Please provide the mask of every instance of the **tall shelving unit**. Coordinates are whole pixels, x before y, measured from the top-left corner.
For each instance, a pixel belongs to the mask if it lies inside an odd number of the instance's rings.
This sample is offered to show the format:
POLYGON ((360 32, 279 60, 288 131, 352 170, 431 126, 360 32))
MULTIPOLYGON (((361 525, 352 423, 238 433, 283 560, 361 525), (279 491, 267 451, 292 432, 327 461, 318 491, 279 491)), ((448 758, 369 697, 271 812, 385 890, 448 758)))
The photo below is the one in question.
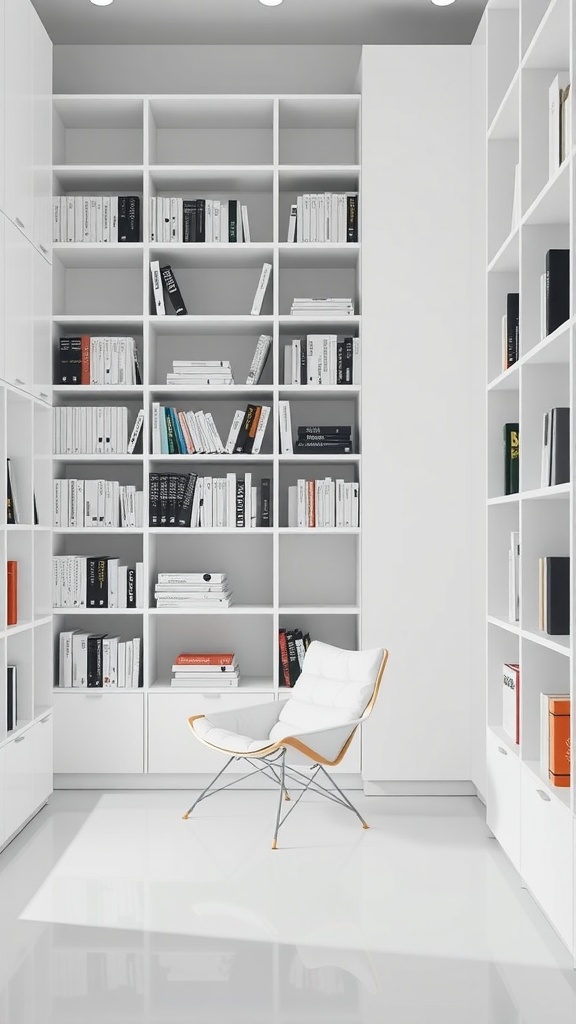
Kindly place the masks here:
POLYGON ((575 950, 574 927, 574 770, 569 789, 550 784, 546 767, 540 764, 540 692, 574 694, 574 629, 570 636, 549 636, 538 629, 538 558, 551 555, 571 556, 571 620, 574 624, 574 482, 542 488, 540 475, 543 414, 553 407, 568 406, 571 411, 571 477, 574 481, 574 229, 574 148, 551 178, 548 165, 548 89, 558 72, 569 72, 572 85, 572 141, 574 137, 574 5, 568 0, 492 0, 487 11, 487 253, 487 465, 487 673, 487 822, 567 947, 575 950), (571 318, 542 340, 540 336, 540 276, 545 270, 545 252, 553 247, 571 250, 571 318), (502 664, 512 662, 520 663, 520 744, 516 746, 502 729, 502 664), (501 321, 508 291, 520 293, 520 352, 518 362, 502 372, 501 321), (507 422, 520 423, 520 493, 504 495, 503 425, 507 422), (511 530, 520 532, 520 620, 508 622, 508 550, 511 530), (515 164, 520 174, 520 215, 517 225, 511 225, 515 164))
MULTIPOLYGON (((133 420, 139 408, 145 411, 143 455, 55 457, 55 476, 107 477, 142 487, 147 521, 149 472, 190 470, 215 475, 251 470, 254 482, 268 475, 273 481, 273 527, 252 529, 208 529, 54 530, 55 554, 111 554, 131 563, 144 561, 146 605, 135 612, 55 611, 55 630, 82 628, 143 639, 144 686, 140 690, 98 693, 55 688, 55 770, 68 786, 98 775, 177 775, 212 771, 219 758, 191 743, 184 723, 189 713, 283 696, 278 669, 278 627, 299 627, 315 638, 353 649, 360 643, 360 529, 289 529, 286 489, 300 477, 338 477, 361 483, 361 386, 297 387, 283 383, 283 347, 294 338, 324 332, 359 337, 361 320, 360 243, 286 243, 290 205, 304 191, 360 191, 360 100, 358 95, 301 96, 100 96, 64 95, 54 97, 54 195, 137 194, 141 200, 143 243, 122 244, 54 243, 53 340, 55 355, 59 337, 81 334, 130 335, 136 339, 143 375, 141 388, 54 386, 54 405, 126 404, 133 420), (212 412, 220 432, 226 434, 235 410, 250 400, 273 407, 260 456, 159 456, 150 454, 150 414, 152 401, 172 402, 212 412), (252 243, 149 243, 149 198, 161 195, 241 199, 249 208, 252 243), (152 596, 158 571, 226 571, 234 594, 233 606, 220 612, 157 610, 152 596), (234 692, 175 691, 169 684, 171 659, 182 650, 235 650, 241 669, 241 686, 234 692), (279 450, 278 401, 290 399, 293 430, 302 423, 351 423, 357 455, 281 455, 279 450), (173 358, 229 358, 237 384, 224 388, 178 389, 164 383, 173 358), (150 312, 150 259, 171 264, 191 315, 158 317, 150 312), (289 315, 293 297, 302 295, 353 296, 356 315, 339 320, 305 320, 289 315), (273 346, 260 385, 243 385, 260 333, 272 334, 273 346), (260 317, 250 316, 250 307, 264 261, 274 268, 260 317)), ((345 765, 346 773, 360 771, 360 749, 358 740, 345 765)))

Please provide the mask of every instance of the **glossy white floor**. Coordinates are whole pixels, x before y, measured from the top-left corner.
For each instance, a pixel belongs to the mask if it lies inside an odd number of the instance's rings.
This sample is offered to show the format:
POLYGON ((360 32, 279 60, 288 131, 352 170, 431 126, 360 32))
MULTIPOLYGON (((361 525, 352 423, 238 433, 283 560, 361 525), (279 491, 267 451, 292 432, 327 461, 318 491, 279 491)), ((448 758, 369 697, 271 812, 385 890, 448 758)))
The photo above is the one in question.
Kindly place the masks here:
POLYGON ((201 1024, 316 1024, 373 1024, 572 1024, 576 1018, 576 976, 568 956, 486 830, 482 805, 474 799, 357 798, 373 828, 365 832, 340 808, 306 797, 281 832, 281 849, 269 850, 276 795, 264 792, 226 793, 201 806, 189 822, 179 820, 187 801, 187 793, 58 793, 23 834, 0 857, 0 1020, 4 1024, 104 1024, 197 1022, 201 1024))

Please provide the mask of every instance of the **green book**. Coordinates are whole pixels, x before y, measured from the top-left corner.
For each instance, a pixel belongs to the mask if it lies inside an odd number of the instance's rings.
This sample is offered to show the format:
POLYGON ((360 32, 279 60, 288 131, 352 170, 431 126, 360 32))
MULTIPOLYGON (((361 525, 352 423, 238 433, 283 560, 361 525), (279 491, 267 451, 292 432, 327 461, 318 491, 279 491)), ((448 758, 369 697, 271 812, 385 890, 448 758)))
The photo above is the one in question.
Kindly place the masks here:
POLYGON ((519 423, 506 423, 504 426, 504 452, 505 474, 505 495, 518 493, 519 489, 519 423))

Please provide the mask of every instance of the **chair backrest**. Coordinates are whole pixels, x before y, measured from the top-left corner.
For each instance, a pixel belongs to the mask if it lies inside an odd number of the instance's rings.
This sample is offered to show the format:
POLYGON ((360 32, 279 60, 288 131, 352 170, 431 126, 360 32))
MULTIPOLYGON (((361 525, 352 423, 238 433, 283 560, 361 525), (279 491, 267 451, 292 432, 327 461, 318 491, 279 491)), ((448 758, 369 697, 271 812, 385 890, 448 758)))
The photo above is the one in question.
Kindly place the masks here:
POLYGON ((388 652, 381 648, 362 651, 348 651, 314 640, 306 652, 302 672, 292 691, 289 699, 284 702, 279 718, 270 735, 271 739, 275 740, 286 734, 288 726, 292 735, 305 731, 345 725, 366 717, 370 714, 376 698, 388 652))

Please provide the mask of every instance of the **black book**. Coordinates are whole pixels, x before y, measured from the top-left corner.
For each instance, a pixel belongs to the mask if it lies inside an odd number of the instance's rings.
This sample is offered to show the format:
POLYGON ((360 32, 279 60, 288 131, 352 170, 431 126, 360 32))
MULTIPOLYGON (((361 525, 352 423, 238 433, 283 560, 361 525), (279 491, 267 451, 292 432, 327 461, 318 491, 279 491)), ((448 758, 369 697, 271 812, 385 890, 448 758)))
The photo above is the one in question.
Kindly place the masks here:
POLYGON ((176 525, 176 516, 178 504, 178 475, 171 473, 168 479, 167 512, 167 522, 166 524, 168 527, 176 525))
POLYGON ((545 558, 545 578, 544 582, 545 592, 545 632, 550 635, 561 635, 566 636, 570 634, 570 558, 566 556, 554 556, 545 558))
POLYGON ((262 478, 261 483, 261 496, 260 519, 260 527, 271 527, 271 478, 262 478))
POLYGON ((136 571, 135 567, 127 567, 127 601, 126 608, 136 608, 136 571))
POLYGON ((519 293, 508 293, 506 298, 507 322, 507 336, 506 340, 507 346, 507 367, 511 366, 519 359, 519 293))
POLYGON ((351 437, 328 432, 324 432, 322 433, 313 433, 299 434, 297 438, 297 443, 320 442, 332 442, 341 444, 344 443, 351 444, 351 437))
POLYGON ((230 243, 234 242, 238 242, 238 200, 228 200, 228 240, 230 243))
POLYGON ((178 512, 176 525, 179 527, 190 527, 192 507, 197 478, 197 473, 191 473, 186 476, 186 482, 183 495, 178 512))
POLYGON ((6 497, 6 521, 7 525, 16 525, 16 515, 12 489, 10 465, 10 458, 7 458, 6 497))
POLYGON ((196 199, 196 242, 205 242, 205 199, 196 199))
POLYGON ((548 336, 569 318, 570 312, 570 253, 568 249, 551 249, 546 254, 546 331, 548 336))
POLYGON ((350 438, 353 428, 349 425, 302 425, 297 428, 298 437, 310 436, 315 435, 319 436, 326 435, 332 435, 344 438, 350 438))
POLYGON ((250 429, 257 411, 258 405, 248 404, 245 413, 234 447, 234 453, 243 453, 245 449, 244 448, 248 441, 250 429))
POLYGON ((196 200, 185 200, 183 202, 183 242, 191 243, 196 241, 196 200))
POLYGON ((178 444, 175 436, 174 427, 174 423, 171 415, 171 411, 170 407, 164 407, 163 412, 165 417, 167 437, 168 449, 168 454, 178 454, 178 444))
POLYGON ((555 485, 570 482, 570 409, 565 407, 552 409, 549 422, 551 434, 550 441, 551 446, 550 463, 550 484, 555 485))
POLYGON ((296 638, 303 635, 296 630, 288 630, 286 633, 286 638, 288 654, 290 681, 290 686, 294 686, 300 674, 300 666, 296 646, 296 638))
POLYGON ((134 344, 133 352, 133 356, 135 379, 135 383, 138 385, 142 385, 142 379, 137 348, 136 344, 134 344))
POLYGON ((358 242, 358 199, 356 195, 347 195, 347 217, 346 240, 348 242, 358 242))
POLYGON ((6 707, 7 717, 7 723, 6 727, 8 732, 12 731, 17 726, 17 667, 13 665, 7 665, 7 703, 6 707))
POLYGON ((518 493, 519 489, 519 423, 505 423, 504 428, 505 495, 518 493))
POLYGON ((307 348, 305 339, 301 341, 300 350, 300 385, 306 385, 308 380, 307 348))
POLYGON ((140 242, 140 199, 136 196, 118 196, 118 242, 140 242))
POLYGON ((344 342, 343 376, 344 375, 343 383, 347 385, 353 385, 353 369, 354 347, 354 339, 350 337, 345 337, 344 342))
POLYGON ((154 527, 159 525, 159 473, 149 473, 149 522, 150 526, 154 527))
POLYGON ((34 525, 39 525, 39 521, 36 502, 36 497, 34 492, 33 497, 33 509, 34 525))
POLYGON ((81 337, 59 338, 59 365, 58 384, 77 385, 81 383, 82 359, 82 341, 81 337))
POLYGON ((345 347, 345 341, 340 339, 337 342, 337 384, 341 385, 345 383, 344 369, 345 347))
POLYGON ((99 688, 103 687, 103 672, 102 643, 107 634, 89 634, 87 640, 87 688, 99 688))
POLYGON ((245 525, 245 479, 238 479, 236 486, 236 527, 243 528, 245 525))
POLYGON ((167 526, 168 520, 168 504, 169 482, 170 474, 161 474, 159 478, 159 522, 158 524, 161 528, 167 526))
POLYGON ((179 287, 171 267, 169 265, 160 268, 164 292, 169 299, 176 315, 187 315, 187 309, 182 297, 179 287))
POLYGON ((295 446, 295 454, 300 453, 320 454, 324 453, 331 454, 353 454, 353 449, 350 443, 343 443, 313 441, 304 443, 297 442, 295 446))

